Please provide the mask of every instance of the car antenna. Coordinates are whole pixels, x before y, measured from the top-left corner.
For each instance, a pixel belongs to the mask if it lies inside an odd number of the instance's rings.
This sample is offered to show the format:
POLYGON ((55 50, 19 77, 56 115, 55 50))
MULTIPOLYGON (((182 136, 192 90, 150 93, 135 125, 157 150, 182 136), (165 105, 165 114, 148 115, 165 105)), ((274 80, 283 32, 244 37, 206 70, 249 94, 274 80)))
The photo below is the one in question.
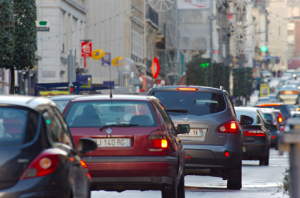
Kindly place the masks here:
POLYGON ((111 66, 109 66, 110 70, 109 68, 110 76, 110 97, 112 100, 112 87, 111 74, 111 66))

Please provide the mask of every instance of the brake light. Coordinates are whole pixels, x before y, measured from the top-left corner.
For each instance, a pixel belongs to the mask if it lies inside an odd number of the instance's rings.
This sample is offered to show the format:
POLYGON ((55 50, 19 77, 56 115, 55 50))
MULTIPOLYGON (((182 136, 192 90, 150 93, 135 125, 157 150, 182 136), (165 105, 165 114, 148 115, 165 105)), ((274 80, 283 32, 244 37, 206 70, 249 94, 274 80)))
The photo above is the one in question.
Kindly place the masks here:
POLYGON ((278 113, 278 122, 281 123, 283 122, 283 119, 281 113, 278 113))
POLYGON ((248 130, 244 132, 244 135, 247 136, 253 136, 251 137, 256 136, 261 137, 265 137, 265 132, 261 130, 248 130))
POLYGON ((166 136, 163 132, 157 131, 156 132, 152 132, 149 137, 148 144, 148 148, 167 148, 168 146, 168 141, 166 136))
POLYGON ((219 127, 218 132, 223 133, 237 133, 238 129, 237 128, 237 123, 235 121, 231 121, 219 127))
POLYGON ((270 106, 281 106, 281 104, 272 104, 268 103, 270 104, 262 104, 258 105, 259 107, 270 106))
POLYGON ((199 89, 195 88, 177 88, 177 90, 186 91, 195 91, 199 89))
POLYGON ((282 94, 292 95, 293 94, 298 94, 298 91, 282 91, 282 94))
POLYGON ((86 163, 82 160, 81 159, 80 163, 84 168, 88 168, 87 167, 86 163))
POLYGON ((285 126, 283 125, 284 126, 280 126, 281 131, 284 132, 284 130, 285 126))
POLYGON ((90 174, 91 173, 87 173, 88 178, 91 180, 92 178, 90 174))
POLYGON ((47 150, 43 152, 34 159, 33 161, 24 172, 21 177, 20 179, 26 179, 30 178, 39 177, 43 176, 48 175, 55 171, 59 164, 60 158, 59 154, 55 151, 53 149, 51 150, 47 150))

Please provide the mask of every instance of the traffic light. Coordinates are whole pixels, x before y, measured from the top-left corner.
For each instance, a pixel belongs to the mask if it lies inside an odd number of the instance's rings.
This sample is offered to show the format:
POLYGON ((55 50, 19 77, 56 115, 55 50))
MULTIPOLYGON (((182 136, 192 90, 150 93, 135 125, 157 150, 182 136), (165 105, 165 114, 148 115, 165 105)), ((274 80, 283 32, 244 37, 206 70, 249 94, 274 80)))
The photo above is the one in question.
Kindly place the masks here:
POLYGON ((74 92, 74 85, 73 84, 69 84, 68 88, 69 94, 73 94, 74 92))
POLYGON ((266 46, 262 46, 260 49, 262 52, 266 52, 268 49, 266 46))
POLYGON ((20 91, 19 86, 15 86, 14 89, 15 87, 15 94, 20 94, 20 91))
POLYGON ((204 68, 209 66, 211 64, 207 63, 202 63, 201 62, 200 67, 203 67, 204 68))

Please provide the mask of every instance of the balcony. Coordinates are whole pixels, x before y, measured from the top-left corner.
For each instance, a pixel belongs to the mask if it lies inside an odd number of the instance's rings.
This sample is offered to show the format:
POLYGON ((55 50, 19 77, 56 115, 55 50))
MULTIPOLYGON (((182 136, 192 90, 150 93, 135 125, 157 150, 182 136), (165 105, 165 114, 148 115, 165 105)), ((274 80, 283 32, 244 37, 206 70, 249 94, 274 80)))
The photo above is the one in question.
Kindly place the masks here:
POLYGON ((157 12, 150 6, 147 4, 147 8, 146 19, 148 19, 154 24, 157 26, 159 26, 159 16, 157 12))

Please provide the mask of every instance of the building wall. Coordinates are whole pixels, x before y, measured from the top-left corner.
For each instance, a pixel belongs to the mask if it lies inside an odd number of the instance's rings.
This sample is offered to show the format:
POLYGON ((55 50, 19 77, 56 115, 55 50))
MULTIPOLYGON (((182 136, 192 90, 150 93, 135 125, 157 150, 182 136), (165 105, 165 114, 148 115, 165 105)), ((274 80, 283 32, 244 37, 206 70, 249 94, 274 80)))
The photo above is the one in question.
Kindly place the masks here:
POLYGON ((39 64, 38 73, 38 82, 41 83, 64 82, 68 81, 67 76, 67 67, 66 62, 67 54, 69 54, 69 50, 72 50, 73 55, 77 56, 76 62, 79 64, 82 62, 80 56, 80 39, 85 38, 85 28, 84 30, 85 22, 86 8, 85 6, 86 0, 36 0, 37 10, 37 20, 45 20, 50 22, 50 32, 37 32, 37 44, 38 50, 36 54, 42 58, 39 64))

